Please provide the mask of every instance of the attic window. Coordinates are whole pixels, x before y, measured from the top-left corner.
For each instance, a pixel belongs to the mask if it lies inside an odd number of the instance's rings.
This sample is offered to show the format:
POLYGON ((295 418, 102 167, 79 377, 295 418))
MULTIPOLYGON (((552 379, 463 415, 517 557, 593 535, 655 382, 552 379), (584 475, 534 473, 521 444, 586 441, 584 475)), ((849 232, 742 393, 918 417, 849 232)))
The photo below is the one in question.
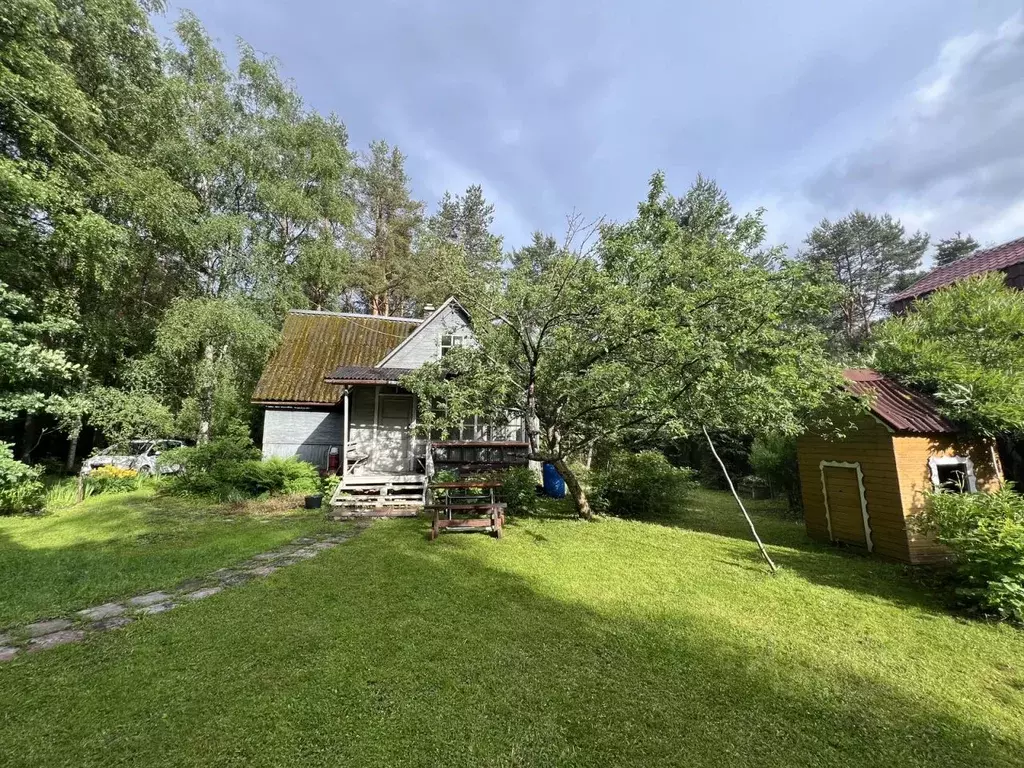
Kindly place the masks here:
POLYGON ((464 335, 454 334, 443 334, 440 338, 440 356, 443 357, 450 351, 455 348, 460 348, 465 346, 466 338, 464 335))
POLYGON ((976 478, 973 463, 966 457, 955 456, 953 457, 932 457, 929 462, 934 490, 955 493, 976 493, 976 478))

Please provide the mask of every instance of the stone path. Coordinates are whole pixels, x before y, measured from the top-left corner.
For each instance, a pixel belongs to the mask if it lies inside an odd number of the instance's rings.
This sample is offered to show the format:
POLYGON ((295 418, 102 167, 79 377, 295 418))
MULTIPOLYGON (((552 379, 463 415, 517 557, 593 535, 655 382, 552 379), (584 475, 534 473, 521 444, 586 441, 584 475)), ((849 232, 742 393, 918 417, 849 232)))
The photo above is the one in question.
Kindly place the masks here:
POLYGON ((25 652, 29 653, 84 640, 91 634, 123 627, 142 617, 172 610, 180 605, 198 601, 254 579, 265 578, 280 569, 315 557, 322 552, 332 549, 361 532, 369 523, 359 522, 344 531, 297 539, 279 549, 257 554, 245 562, 215 571, 204 578, 188 580, 167 591, 155 591, 134 596, 120 602, 111 602, 80 610, 69 616, 43 620, 5 630, 0 635, 0 662, 8 661, 25 652))

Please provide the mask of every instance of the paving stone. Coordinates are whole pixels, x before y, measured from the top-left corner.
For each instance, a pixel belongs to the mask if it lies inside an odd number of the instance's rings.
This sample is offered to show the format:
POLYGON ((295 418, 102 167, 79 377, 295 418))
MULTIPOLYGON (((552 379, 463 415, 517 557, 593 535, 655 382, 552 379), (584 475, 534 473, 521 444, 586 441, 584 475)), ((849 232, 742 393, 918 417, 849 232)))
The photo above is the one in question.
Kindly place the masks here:
POLYGON ((210 587, 202 589, 184 595, 185 599, 195 601, 203 599, 216 594, 222 591, 222 587, 210 587))
POLYGON ((311 545, 311 548, 317 551, 320 551, 334 548, 338 546, 338 542, 330 541, 322 541, 311 545))
POLYGON ((263 577, 269 576, 278 570, 278 568, 273 566, 262 566, 251 569, 251 573, 255 575, 263 577))
POLYGON ((83 619, 90 621, 98 621, 109 618, 119 616, 125 611, 124 606, 117 603, 109 603, 83 610, 77 612, 77 615, 83 619))
POLYGON ((43 650, 69 643, 79 642, 85 638, 85 632, 81 630, 61 630, 33 638, 29 643, 29 651, 36 651, 43 650))
POLYGON ((144 607, 169 600, 171 596, 168 593, 157 591, 131 598, 128 602, 134 606, 144 607))
POLYGON ((92 630, 103 631, 120 628, 132 623, 135 619, 125 616, 115 616, 93 622, 90 626, 92 630))
POLYGON ((204 586, 209 581, 206 579, 197 578, 188 580, 177 585, 177 591, 184 592, 189 592, 194 591, 204 586))
POLYGON ((19 653, 19 649, 15 647, 0 647, 0 663, 14 658, 19 653))
POLYGON ((29 637, 36 637, 45 635, 67 629, 72 626, 72 621, 65 619, 53 619, 36 622, 28 625, 23 628, 23 633, 29 637))
POLYGON ((261 561, 265 561, 274 560, 279 558, 283 556, 283 554, 278 552, 265 552, 253 556, 253 559, 261 561))
POLYGON ((10 645, 14 641, 12 636, 8 634, 0 634, 0 646, 5 646, 10 645))
POLYGON ((162 613, 172 609, 177 606, 172 602, 164 602, 145 606, 141 609, 140 613, 148 615, 152 615, 162 613))
POLYGON ((234 586, 242 584, 246 582, 252 578, 252 574, 247 572, 233 571, 228 571, 217 575, 217 579, 222 587, 234 586))

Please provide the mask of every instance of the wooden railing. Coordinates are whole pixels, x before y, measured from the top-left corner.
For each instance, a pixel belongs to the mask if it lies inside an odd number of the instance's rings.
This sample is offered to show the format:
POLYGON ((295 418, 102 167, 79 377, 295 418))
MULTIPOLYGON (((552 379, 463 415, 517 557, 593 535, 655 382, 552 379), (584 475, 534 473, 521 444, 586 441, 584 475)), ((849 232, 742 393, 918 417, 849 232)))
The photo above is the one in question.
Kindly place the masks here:
POLYGON ((500 469, 516 466, 523 466, 527 465, 528 443, 516 441, 438 441, 431 444, 435 469, 468 469, 472 470, 489 469, 500 469))

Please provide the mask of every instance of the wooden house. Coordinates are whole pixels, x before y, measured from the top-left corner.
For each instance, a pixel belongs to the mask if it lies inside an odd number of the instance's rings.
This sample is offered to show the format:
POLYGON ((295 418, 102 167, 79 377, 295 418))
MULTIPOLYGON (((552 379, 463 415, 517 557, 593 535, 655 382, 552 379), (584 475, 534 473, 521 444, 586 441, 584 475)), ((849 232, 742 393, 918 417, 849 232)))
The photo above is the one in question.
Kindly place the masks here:
POLYGON ((941 545, 916 531, 910 520, 923 508, 925 492, 935 489, 967 493, 996 490, 1002 481, 994 443, 967 436, 939 413, 932 401, 869 369, 852 369, 845 372, 851 394, 868 399, 869 411, 857 421, 857 429, 836 440, 808 434, 798 439, 797 449, 807 531, 811 537, 823 541, 839 542, 886 558, 914 564, 940 561, 948 555, 941 545))
POLYGON ((521 419, 513 418, 504 424, 492 424, 476 419, 445 439, 426 439, 415 431, 418 406, 414 395, 401 387, 401 377, 430 361, 437 360, 453 348, 476 343, 468 314, 453 298, 421 319, 300 310, 287 313, 280 345, 266 365, 253 396, 253 402, 264 407, 263 456, 296 456, 325 470, 333 468, 343 477, 331 506, 370 500, 374 509, 411 511, 422 504, 427 480, 435 465, 441 468, 493 468, 526 463, 527 448, 521 419))

